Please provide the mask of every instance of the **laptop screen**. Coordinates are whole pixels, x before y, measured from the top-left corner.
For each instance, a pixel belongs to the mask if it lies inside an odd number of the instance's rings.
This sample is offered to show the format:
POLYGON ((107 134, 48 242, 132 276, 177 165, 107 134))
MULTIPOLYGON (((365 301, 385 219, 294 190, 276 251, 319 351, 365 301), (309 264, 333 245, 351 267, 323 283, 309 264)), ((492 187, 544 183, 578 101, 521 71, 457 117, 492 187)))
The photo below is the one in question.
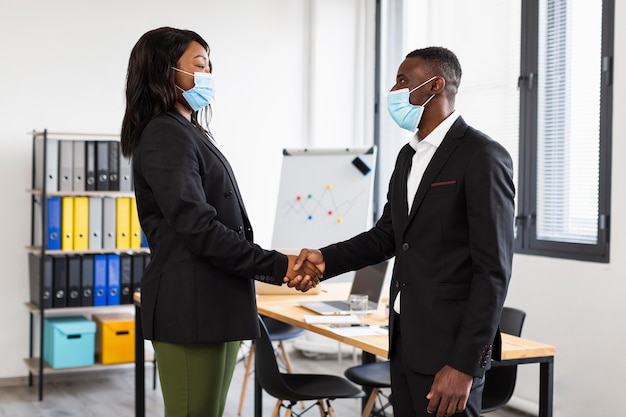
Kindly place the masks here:
POLYGON ((380 300, 383 284, 385 278, 388 262, 386 261, 374 265, 368 266, 356 271, 350 293, 353 294, 367 294, 369 300, 377 304, 380 300))

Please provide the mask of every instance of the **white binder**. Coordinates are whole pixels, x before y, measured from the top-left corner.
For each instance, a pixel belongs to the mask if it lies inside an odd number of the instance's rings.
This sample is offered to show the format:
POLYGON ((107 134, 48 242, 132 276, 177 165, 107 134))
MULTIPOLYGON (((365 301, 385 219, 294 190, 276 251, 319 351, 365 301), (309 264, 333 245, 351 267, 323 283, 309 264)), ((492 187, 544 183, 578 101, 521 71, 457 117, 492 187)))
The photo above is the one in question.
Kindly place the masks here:
POLYGON ((103 249, 103 240, 102 236, 103 228, 103 197, 89 197, 89 249, 103 249))
POLYGON ((102 224, 103 230, 102 235, 103 249, 116 249, 116 198, 108 197, 103 197, 103 203, 102 224))

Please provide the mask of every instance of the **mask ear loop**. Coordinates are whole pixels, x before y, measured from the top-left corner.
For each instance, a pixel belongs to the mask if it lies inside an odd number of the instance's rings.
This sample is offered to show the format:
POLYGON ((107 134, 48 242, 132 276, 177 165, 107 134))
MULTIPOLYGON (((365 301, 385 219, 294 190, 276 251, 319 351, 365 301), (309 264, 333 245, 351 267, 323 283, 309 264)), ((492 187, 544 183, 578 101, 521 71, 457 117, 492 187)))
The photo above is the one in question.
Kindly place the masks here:
POLYGON ((438 76, 434 76, 428 80, 417 86, 411 90, 410 89, 409 94, 413 93, 412 92, 425 85, 437 78, 438 78, 438 76))
POLYGON ((428 104, 435 96, 435 94, 431 95, 422 105, 422 107, 425 107, 427 103, 428 104))
POLYGON ((188 72, 177 68, 175 67, 171 67, 171 69, 193 77, 195 75, 193 74, 188 72))

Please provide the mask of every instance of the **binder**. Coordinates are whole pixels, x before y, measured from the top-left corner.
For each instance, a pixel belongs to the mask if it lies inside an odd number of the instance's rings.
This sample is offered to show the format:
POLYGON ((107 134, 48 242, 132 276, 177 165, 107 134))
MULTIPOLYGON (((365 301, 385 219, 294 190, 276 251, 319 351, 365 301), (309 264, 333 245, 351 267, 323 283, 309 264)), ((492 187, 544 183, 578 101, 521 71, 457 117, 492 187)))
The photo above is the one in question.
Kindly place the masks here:
POLYGON ((74 204, 73 197, 61 197, 61 250, 73 250, 73 218, 74 204))
POLYGON ((131 198, 127 197, 118 197, 116 200, 116 249, 130 249, 131 245, 130 221, 130 206, 131 198))
POLYGON ((58 191, 58 161, 59 155, 58 144, 58 140, 54 139, 46 139, 47 146, 44 151, 44 142, 43 138, 35 138, 35 175, 34 188, 37 189, 42 190, 45 182, 46 191, 49 192, 58 191), (45 154, 45 171, 44 168, 44 152, 45 154))
POLYGON ((72 191, 73 177, 73 141, 67 140, 59 140, 59 146, 59 191, 72 191))
POLYGON ((120 305, 120 254, 106 254, 107 260, 107 305, 120 305))
POLYGON ((74 210, 73 217, 74 221, 73 226, 73 250, 85 250, 89 249, 89 197, 74 197, 74 210))
POLYGON ((94 254, 93 293, 93 306, 104 306, 107 302, 107 255, 103 254, 94 254))
POLYGON ((85 148, 86 146, 86 142, 81 140, 73 141, 73 180, 72 187, 73 191, 85 191, 85 184, 86 166, 85 162, 86 154, 85 148))
POLYGON ((65 255, 53 256, 53 293, 52 308, 58 308, 67 307, 67 279, 68 275, 67 270, 67 259, 65 255))
POLYGON ((61 250, 61 198, 57 197, 51 197, 47 199, 47 231, 46 248, 49 250, 61 250))
POLYGON ((136 202, 136 198, 132 197, 130 200, 130 249, 136 249, 141 248, 142 233, 139 219, 138 214, 136 202))
POLYGON ((133 294, 138 291, 140 291, 141 280, 144 270, 145 258, 144 254, 139 253, 132 256, 132 274, 131 281, 132 279, 131 289, 131 293, 133 294))
POLYGON ((103 243, 102 234, 103 226, 102 228, 103 204, 102 197, 89 197, 88 229, 89 231, 88 248, 92 250, 97 250, 102 249, 103 243))
POLYGON ((81 292, 81 306, 93 306, 94 300, 94 293, 93 289, 94 281, 94 259, 93 255, 83 255, 81 258, 81 286, 80 284, 81 292))
POLYGON ((132 181, 132 157, 125 158, 120 155, 119 164, 119 190, 123 192, 129 192, 133 190, 132 181))
POLYGON ((96 190, 106 191, 109 190, 109 145, 108 141, 96 141, 96 190))
POLYGON ((102 226, 103 229, 102 234, 103 245, 102 245, 103 249, 116 249, 116 198, 106 197, 102 199, 103 201, 102 226))
POLYGON ((87 141, 85 144, 85 191, 92 191, 96 190, 96 143, 93 141, 87 141))
POLYGON ((32 206, 33 210, 32 219, 33 220, 31 232, 31 246, 36 247, 41 247, 42 245, 44 249, 47 248, 47 228, 44 234, 43 231, 43 205, 41 196, 36 195, 32 195, 32 206))
POLYGON ((67 258, 67 307, 79 307, 81 304, 81 258, 77 255, 69 255, 67 258))
POLYGON ((119 158, 120 160, 119 142, 115 141, 109 141, 109 157, 108 155, 109 162, 108 166, 109 174, 109 190, 119 191, 120 184, 119 177, 119 158))
POLYGON ((132 304, 132 255, 127 253, 121 253, 120 256, 120 304, 132 304))
POLYGON ((52 298, 53 262, 52 257, 48 255, 44 255, 42 260, 41 254, 29 253, 29 266, 30 288, 30 297, 31 303, 41 308, 52 308, 52 298), (42 300, 44 305, 40 305, 42 300), (40 274, 43 270, 43 275, 40 274))

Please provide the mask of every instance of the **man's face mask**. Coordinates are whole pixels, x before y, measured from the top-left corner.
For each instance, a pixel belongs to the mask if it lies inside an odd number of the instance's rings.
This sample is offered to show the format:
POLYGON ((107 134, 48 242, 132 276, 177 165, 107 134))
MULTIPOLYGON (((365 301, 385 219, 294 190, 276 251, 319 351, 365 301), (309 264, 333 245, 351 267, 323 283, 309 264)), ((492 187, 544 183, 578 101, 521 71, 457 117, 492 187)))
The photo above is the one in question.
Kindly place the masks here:
POLYGON ((215 90, 215 82, 212 74, 203 72, 195 72, 192 74, 174 67, 172 67, 173 70, 178 71, 184 74, 194 77, 194 87, 186 91, 178 86, 175 86, 182 91, 182 95, 193 110, 197 111, 210 104, 213 98, 215 90))
POLYGON ((417 128, 421 119, 425 106, 435 95, 431 95, 424 103, 423 105, 414 105, 410 103, 410 94, 419 88, 429 83, 437 77, 435 76, 421 84, 411 90, 405 88, 389 92, 387 96, 387 103, 388 111, 395 122, 402 128, 411 131, 415 131, 417 128))

